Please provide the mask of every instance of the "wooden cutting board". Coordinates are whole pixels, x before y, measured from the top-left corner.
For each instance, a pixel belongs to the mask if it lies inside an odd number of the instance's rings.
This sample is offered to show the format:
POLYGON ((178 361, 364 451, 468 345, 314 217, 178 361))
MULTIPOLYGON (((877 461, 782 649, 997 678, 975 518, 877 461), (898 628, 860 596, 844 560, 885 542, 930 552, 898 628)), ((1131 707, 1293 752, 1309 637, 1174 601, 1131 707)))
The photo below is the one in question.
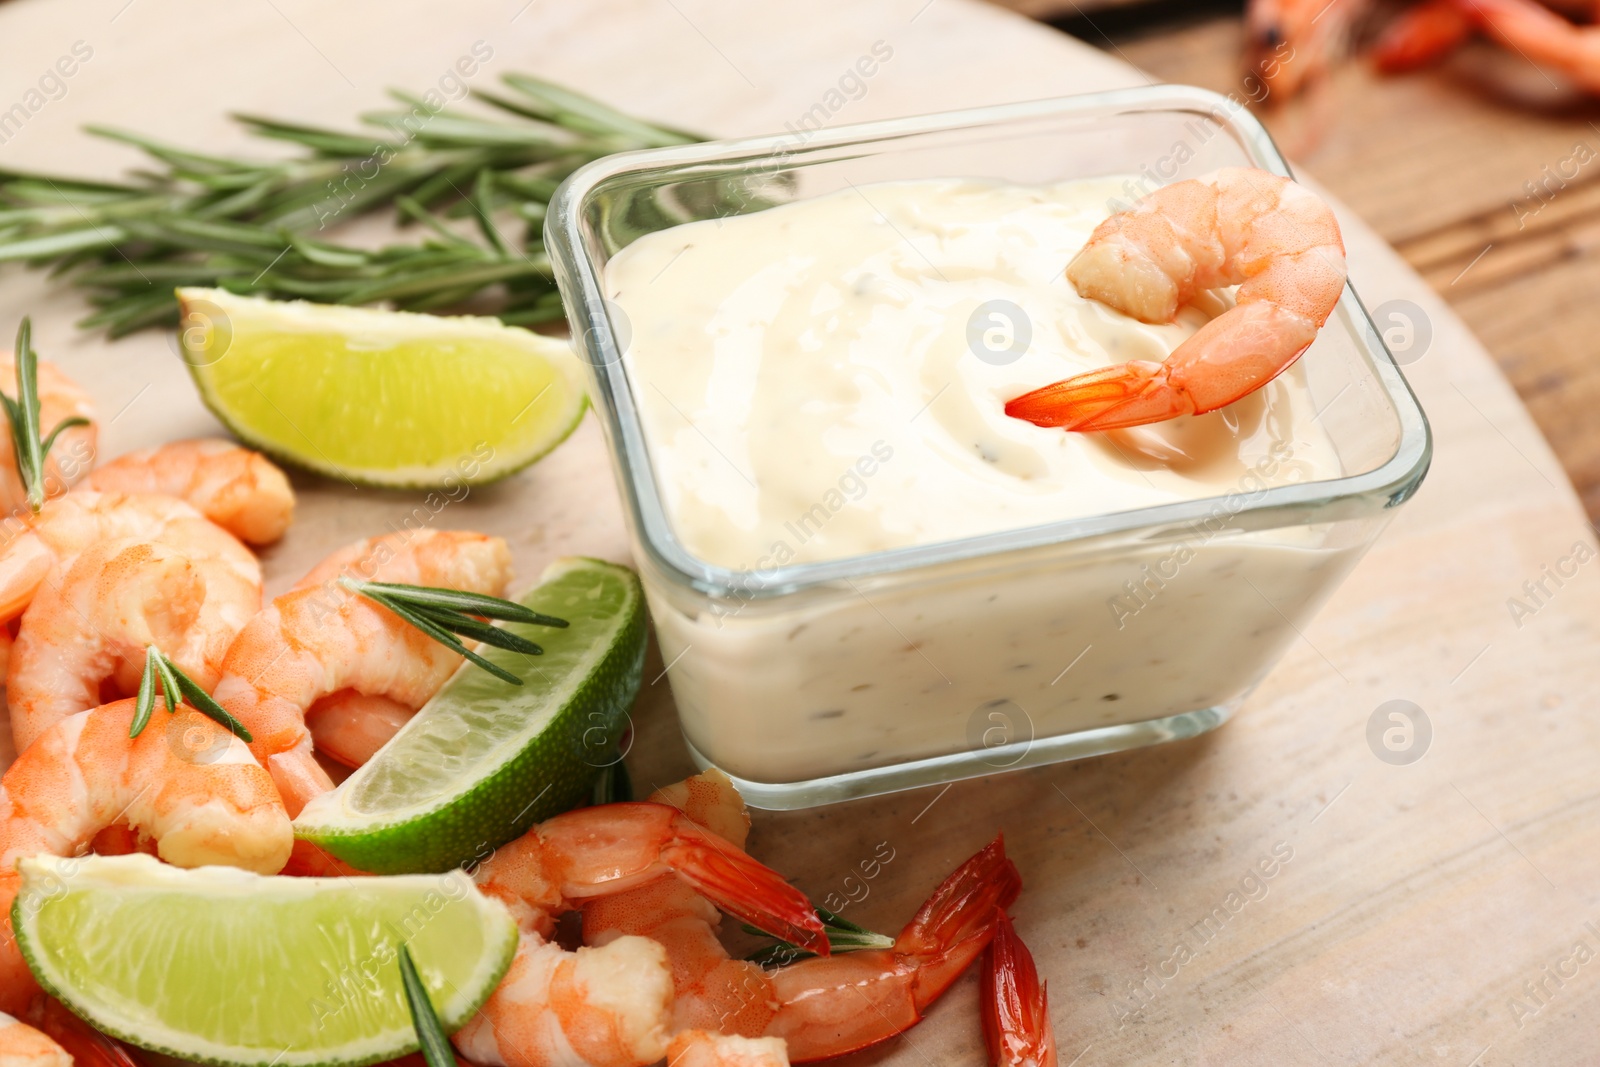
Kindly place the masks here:
MULTIPOLYGON (((1063 1065, 1162 1064, 1592 1064, 1600 997, 1600 722, 1590 710, 1600 691, 1600 584, 1591 535, 1565 477, 1491 360, 1442 303, 1358 220, 1345 218, 1354 282, 1370 306, 1407 299, 1427 318, 1432 338, 1406 368, 1437 434, 1435 466, 1422 490, 1231 725, 1191 742, 801 813, 758 816, 752 849, 816 897, 850 896, 849 918, 894 930, 946 871, 1001 829, 1028 884, 1015 916, 1048 979, 1063 1065), (1377 759, 1366 738, 1373 711, 1394 698, 1415 702, 1431 721, 1432 742, 1420 762, 1397 766, 1377 759)), ((830 124, 1073 92, 1142 81, 1130 67, 1012 14, 964 0, 741 2, 734 0, 457 0, 451 4, 256 0, 220 6, 188 0, 21 0, 0 9, 0 111, 21 98, 50 64, 82 40, 94 55, 0 150, 0 165, 112 173, 135 157, 75 132, 86 121, 124 125, 186 144, 236 152, 247 142, 220 117, 233 109, 332 124, 380 103, 385 86, 426 89, 478 40, 495 50, 480 78, 519 69, 566 82, 647 116, 724 135, 778 130, 823 105, 830 124), (861 91, 841 78, 879 40, 894 52, 861 91)), ((90 386, 102 407, 106 454, 216 428, 194 397, 167 335, 150 332, 113 345, 74 330, 78 298, 13 269, 0 276, 0 328, 31 311, 40 349, 90 386)), ((509 537, 524 577, 567 551, 627 558, 599 432, 592 422, 536 469, 427 519, 440 527, 477 527, 509 537)), ((299 478, 301 520, 265 561, 276 592, 332 547, 415 517, 420 498, 299 478)), ((919 1028, 857 1061, 950 1066, 982 1062, 972 979, 956 985, 919 1028)), ((688 770, 658 656, 651 654, 630 765, 641 784, 664 783, 688 770)))

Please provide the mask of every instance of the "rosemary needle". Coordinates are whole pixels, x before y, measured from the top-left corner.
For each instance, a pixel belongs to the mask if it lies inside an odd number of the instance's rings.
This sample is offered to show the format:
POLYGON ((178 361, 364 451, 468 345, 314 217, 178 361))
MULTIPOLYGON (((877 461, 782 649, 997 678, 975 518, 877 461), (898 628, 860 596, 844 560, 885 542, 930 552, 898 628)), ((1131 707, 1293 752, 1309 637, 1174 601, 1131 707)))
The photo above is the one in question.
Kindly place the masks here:
POLYGON ((506 629, 484 623, 484 618, 534 625, 567 627, 568 621, 534 611, 514 602, 486 595, 440 588, 356 580, 346 576, 338 579, 341 586, 384 607, 423 633, 466 658, 482 669, 511 684, 522 685, 520 678, 466 646, 458 636, 525 655, 539 655, 544 652, 541 646, 506 629))
POLYGON ((456 1061, 436 1012, 418 973, 408 945, 401 944, 398 955, 403 988, 423 1057, 428 1067, 457 1067, 456 1061))
POLYGON ((146 659, 129 736, 137 738, 147 725, 154 707, 154 697, 158 682, 167 712, 172 714, 185 698, 194 708, 225 727, 247 744, 254 739, 249 731, 196 682, 154 645, 146 647, 146 659))
POLYGON ((0 400, 8 420, 16 467, 32 511, 38 513, 45 500, 45 460, 61 432, 72 427, 89 425, 89 419, 75 416, 62 420, 41 441, 40 408, 37 380, 37 354, 31 345, 31 320, 25 316, 19 325, 14 354, 17 397, 0 393, 0 400))

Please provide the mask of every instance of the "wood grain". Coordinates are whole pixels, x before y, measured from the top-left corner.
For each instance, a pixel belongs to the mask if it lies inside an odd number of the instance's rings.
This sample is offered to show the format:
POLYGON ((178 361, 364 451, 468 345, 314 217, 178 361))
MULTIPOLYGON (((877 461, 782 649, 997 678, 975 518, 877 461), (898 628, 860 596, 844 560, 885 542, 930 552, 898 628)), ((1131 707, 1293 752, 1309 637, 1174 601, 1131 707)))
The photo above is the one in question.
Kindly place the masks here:
MULTIPOLYGON (((1548 980, 1580 940, 1600 952, 1600 855, 1596 638, 1600 625, 1600 568, 1588 563, 1554 589, 1543 572, 1592 536, 1562 471, 1498 369, 1452 311, 1353 212, 1343 212, 1355 282, 1366 298, 1414 300, 1433 321, 1432 348, 1407 370, 1436 432, 1436 464, 1424 487, 1230 726, 1191 742, 807 812, 759 816, 751 847, 817 898, 865 885, 847 916, 893 930, 950 867, 1002 829, 1028 884, 1015 913, 1049 984, 1064 1064, 1592 1065, 1600 959, 1548 980), (1365 740, 1373 710, 1395 697, 1417 702, 1434 724, 1431 749, 1410 767, 1381 763, 1365 740), (1506 606, 1533 579, 1548 582, 1536 612, 1517 626, 1506 606), (896 857, 865 882, 860 867, 886 841, 896 857), (1272 878, 1246 880, 1278 851, 1272 878), (1524 983, 1546 984, 1536 1004, 1524 983)), ((497 70, 531 70, 672 123, 732 134, 778 129, 813 106, 874 40, 891 43, 895 55, 835 122, 1066 93, 1143 80, 1121 62, 1006 12, 960 0, 746 4, 728 0, 602 0, 573 6, 484 0, 212 5, 186 0, 98 0, 72 6, 21 0, 0 9, 0 101, 12 100, 72 40, 93 40, 95 60, 0 153, 0 164, 112 171, 131 157, 74 132, 86 120, 118 122, 190 144, 235 150, 242 140, 219 116, 232 108, 329 123, 379 103, 384 86, 423 87, 476 39, 493 42, 497 70)), ((41 349, 91 386, 106 415, 109 453, 215 427, 195 400, 166 337, 149 333, 112 345, 73 330, 77 298, 13 269, 0 276, 0 325, 33 311, 41 349)), ((524 577, 565 551, 626 558, 627 547, 594 422, 533 471, 472 496, 429 521, 506 534, 524 577)), ((419 499, 301 478, 301 522, 265 560, 275 590, 340 542, 406 521, 419 499)), ((946 1066, 982 1063, 971 979, 956 985, 914 1031, 851 1062, 946 1066)), ((687 770, 658 656, 651 655, 630 764, 641 786, 665 782, 687 770)), ((1408 187, 1417 212, 1435 205, 1408 187)), ((1383 226, 1411 215, 1377 212, 1383 226)))

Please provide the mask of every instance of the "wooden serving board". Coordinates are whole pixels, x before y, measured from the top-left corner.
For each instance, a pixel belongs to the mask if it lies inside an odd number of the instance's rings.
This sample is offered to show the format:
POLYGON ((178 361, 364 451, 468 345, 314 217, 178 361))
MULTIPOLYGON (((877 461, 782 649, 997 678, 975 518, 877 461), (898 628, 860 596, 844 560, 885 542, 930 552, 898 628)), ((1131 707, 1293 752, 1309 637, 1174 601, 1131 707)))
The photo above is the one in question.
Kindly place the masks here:
MULTIPOLYGON (((1370 305, 1409 299, 1430 322, 1432 343, 1406 369, 1432 420, 1438 454, 1425 487, 1230 726, 1185 743, 807 812, 758 816, 752 849, 816 897, 850 897, 849 918, 894 930, 946 871, 1001 829, 1028 884, 1015 915, 1049 982, 1063 1065, 1162 1064, 1592 1064, 1600 997, 1600 723, 1590 709, 1600 689, 1600 587, 1591 534, 1565 477, 1499 372, 1451 312, 1358 220, 1344 218, 1355 284, 1370 305), (1367 740, 1369 717, 1393 698, 1424 708, 1433 732, 1425 758, 1403 767, 1379 760, 1367 740)), ((67 85, 0 148, 0 165, 112 173, 135 157, 75 132, 84 121, 124 125, 186 144, 236 152, 247 141, 220 116, 235 109, 332 124, 380 103, 385 86, 425 89, 478 40, 495 50, 480 79, 519 69, 566 82, 647 116, 724 135, 778 130, 823 105, 830 124, 1074 92, 1142 81, 1129 66, 1004 11, 964 0, 741 2, 734 0, 507 0, 201 3, 197 0, 19 0, 0 9, 0 110, 79 40, 94 50, 67 85), (859 93, 840 79, 879 40, 894 51, 859 93)), ((0 328, 31 311, 39 348, 95 391, 105 419, 105 454, 216 428, 194 397, 167 335, 150 332, 113 345, 73 329, 79 299, 12 268, 0 276, 0 328)), ((440 527, 478 527, 510 538, 524 578, 558 554, 628 555, 600 437, 593 421, 536 469, 427 518, 440 527)), ((299 478, 300 522, 265 559, 276 592, 332 547, 414 517, 421 498, 299 478)), ((979 1064, 982 1060, 973 981, 964 979, 905 1037, 857 1057, 860 1063, 979 1064)), ((689 770, 658 657, 651 655, 630 764, 642 785, 663 783, 689 770)))

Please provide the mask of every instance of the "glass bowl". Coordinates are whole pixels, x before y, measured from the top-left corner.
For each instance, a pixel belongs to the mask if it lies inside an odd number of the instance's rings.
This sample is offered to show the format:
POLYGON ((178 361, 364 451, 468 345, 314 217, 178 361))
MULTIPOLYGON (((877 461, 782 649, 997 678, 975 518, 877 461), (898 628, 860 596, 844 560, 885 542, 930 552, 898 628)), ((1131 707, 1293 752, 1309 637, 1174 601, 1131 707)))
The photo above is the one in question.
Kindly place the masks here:
POLYGON ((626 319, 605 297, 603 274, 609 258, 642 235, 681 223, 742 214, 868 182, 947 176, 1035 184, 1124 174, 1128 202, 1157 186, 1232 165, 1291 175, 1261 124, 1230 99, 1188 86, 1154 86, 768 137, 696 144, 605 157, 572 174, 553 198, 545 235, 613 461, 638 564, 687 743, 698 763, 728 772, 753 806, 795 808, 1120 750, 1199 734, 1224 722, 1267 672, 1421 482, 1431 457, 1427 421, 1354 292, 1349 289, 1302 363, 1308 388, 1343 469, 1338 478, 1269 487, 1247 475, 1227 494, 832 560, 745 570, 715 565, 688 552, 673 531, 623 356, 630 339, 626 319))

